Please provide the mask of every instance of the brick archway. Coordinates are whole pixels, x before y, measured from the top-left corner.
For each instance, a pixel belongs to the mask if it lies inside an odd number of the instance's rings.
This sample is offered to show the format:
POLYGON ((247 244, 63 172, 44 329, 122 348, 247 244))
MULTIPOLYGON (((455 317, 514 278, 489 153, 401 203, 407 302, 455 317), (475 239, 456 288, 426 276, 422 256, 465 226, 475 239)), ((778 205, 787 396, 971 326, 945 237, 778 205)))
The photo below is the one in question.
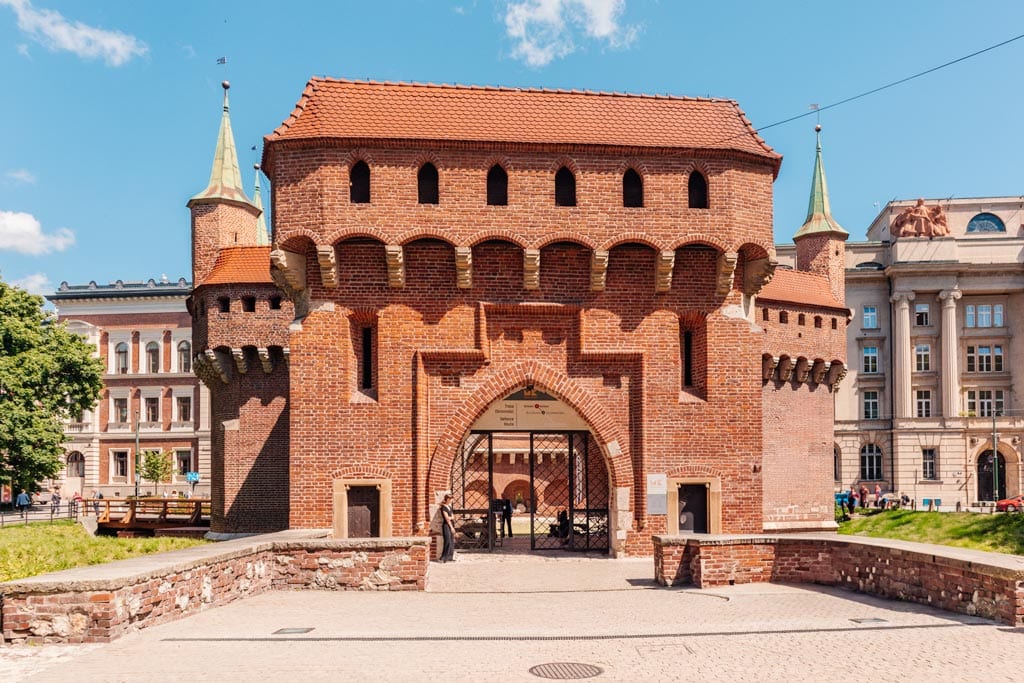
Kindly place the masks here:
POLYGON ((612 491, 624 487, 634 490, 633 474, 628 440, 601 404, 584 389, 566 375, 534 361, 528 361, 513 366, 496 373, 479 388, 459 409, 449 422, 431 454, 427 483, 431 492, 446 489, 452 466, 463 438, 473 424, 492 403, 530 384, 569 405, 587 423, 609 466, 609 485, 612 491))

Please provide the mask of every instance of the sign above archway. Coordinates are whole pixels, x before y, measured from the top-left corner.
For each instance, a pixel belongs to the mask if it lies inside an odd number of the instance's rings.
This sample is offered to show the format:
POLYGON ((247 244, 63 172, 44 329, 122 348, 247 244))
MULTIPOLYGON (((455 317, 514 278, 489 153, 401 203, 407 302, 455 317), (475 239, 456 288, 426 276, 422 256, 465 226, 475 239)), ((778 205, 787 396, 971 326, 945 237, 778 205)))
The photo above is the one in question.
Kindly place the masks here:
POLYGON ((552 396, 540 391, 527 387, 491 404, 485 413, 470 428, 479 431, 589 431, 589 427, 573 408, 552 396))

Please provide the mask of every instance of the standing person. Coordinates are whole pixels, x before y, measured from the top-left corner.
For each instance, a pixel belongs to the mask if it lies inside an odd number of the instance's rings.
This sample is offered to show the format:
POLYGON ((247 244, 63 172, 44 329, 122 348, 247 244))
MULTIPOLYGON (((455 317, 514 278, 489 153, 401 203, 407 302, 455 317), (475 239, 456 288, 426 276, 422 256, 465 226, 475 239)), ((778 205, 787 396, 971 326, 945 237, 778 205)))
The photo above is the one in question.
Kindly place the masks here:
POLYGON ((849 490, 847 503, 850 514, 853 514, 855 510, 857 499, 857 495, 855 490, 852 484, 849 490))
POLYGON ((51 513, 59 513, 61 498, 59 490, 54 489, 52 493, 51 500, 51 513))
POLYGON ((442 517, 442 525, 443 547, 440 559, 442 563, 454 560, 454 538, 455 532, 453 511, 451 506, 452 494, 445 494, 440 509, 442 517))
POLYGON ((859 489, 860 501, 860 505, 862 509, 867 509, 867 498, 869 492, 866 485, 862 484, 859 489))
POLYGON ((22 489, 21 493, 16 497, 16 505, 22 517, 24 517, 31 503, 31 502, 26 490, 22 489))
POLYGON ((876 508, 883 508, 882 489, 880 484, 876 483, 875 490, 875 504, 876 508))
POLYGON ((503 530, 507 528, 507 534, 509 538, 513 538, 512 527, 512 505, 510 499, 503 499, 502 514, 502 518, 503 530))

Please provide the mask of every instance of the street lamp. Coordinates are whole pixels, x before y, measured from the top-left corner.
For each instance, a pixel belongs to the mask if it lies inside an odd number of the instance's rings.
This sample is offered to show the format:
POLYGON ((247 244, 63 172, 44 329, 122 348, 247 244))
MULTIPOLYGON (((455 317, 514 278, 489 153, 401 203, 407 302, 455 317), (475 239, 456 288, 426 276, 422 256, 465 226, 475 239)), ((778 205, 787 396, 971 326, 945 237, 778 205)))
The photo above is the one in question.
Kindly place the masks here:
POLYGON ((998 476, 998 437, 996 421, 997 414, 993 405, 992 418, 993 422, 992 427, 992 450, 993 472, 993 500, 998 501, 999 497, 998 476))
POLYGON ((135 497, 137 500, 139 496, 139 486, 140 482, 139 467, 139 410, 135 409, 135 442, 134 465, 135 497))

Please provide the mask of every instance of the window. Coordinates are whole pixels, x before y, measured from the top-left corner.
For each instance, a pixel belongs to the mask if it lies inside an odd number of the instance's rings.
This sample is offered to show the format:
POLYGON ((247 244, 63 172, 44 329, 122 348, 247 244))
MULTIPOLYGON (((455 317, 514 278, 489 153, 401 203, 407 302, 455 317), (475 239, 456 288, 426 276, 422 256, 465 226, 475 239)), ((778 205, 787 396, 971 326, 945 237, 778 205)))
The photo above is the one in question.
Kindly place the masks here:
POLYGON ((930 305, 927 303, 919 303, 915 305, 915 326, 930 326, 930 305))
POLYGON ((160 421, 160 414, 159 405, 160 401, 159 397, 147 397, 144 399, 146 422, 155 423, 160 421))
POLYGON ((779 323, 784 324, 788 324, 788 312, 784 311, 780 311, 779 314, 779 323))
POLYGON ((495 206, 505 206, 508 202, 508 178, 507 173, 502 166, 496 164, 488 170, 487 179, 487 204, 495 206))
POLYGON ((219 311, 223 313, 230 313, 230 299, 227 297, 221 297, 217 298, 219 311))
POLYGON ((626 170, 623 176, 623 207, 643 207, 643 184, 641 176, 633 169, 631 168, 626 170))
POLYGON ((831 329, 833 330, 837 330, 837 319, 832 317, 831 322, 831 329))
POLYGON ((822 317, 820 316, 815 316, 814 319, 814 327, 820 329, 822 326, 822 317))
POLYGON ((801 326, 805 326, 805 314, 801 313, 799 314, 798 315, 798 325, 801 326))
POLYGON ((111 474, 114 479, 127 480, 128 474, 128 451, 111 451, 111 474))
POLYGON ((864 391, 862 396, 863 402, 863 419, 868 420, 872 420, 879 419, 879 391, 864 391))
POLYGON ((269 306, 270 310, 280 310, 281 308, 282 298, 279 296, 270 296, 269 299, 269 306))
POLYGON ((115 348, 115 372, 118 374, 128 374, 128 359, 129 349, 128 344, 124 342, 119 342, 115 348))
POLYGON ((1004 323, 1004 308, 1002 304, 983 304, 979 305, 967 305, 965 308, 965 326, 969 328, 999 327, 1003 327, 1004 323))
POLYGON ((191 372, 191 347, 190 342, 183 340, 177 344, 177 353, 178 371, 182 373, 187 373, 191 372))
POLYGON ((175 450, 175 473, 183 478, 188 472, 193 471, 192 466, 192 455, 190 450, 175 450))
POLYGON ((80 478, 85 476, 85 460, 83 454, 80 452, 76 451, 69 454, 67 460, 67 476, 80 478))
POLYGON ((127 397, 113 398, 113 422, 118 423, 128 423, 128 401, 127 397))
POLYGON ((863 306, 863 328, 868 329, 878 329, 878 324, 877 310, 876 306, 863 306))
POLYGON ((367 164, 363 161, 359 161, 350 168, 350 203, 370 203, 370 170, 367 164))
POLYGON ((255 302, 256 300, 254 296, 243 296, 242 299, 242 312, 255 312, 255 302))
POLYGON ((938 478, 937 471, 937 454, 935 448, 922 448, 922 478, 928 480, 934 480, 938 478))
POLYGON ((683 385, 686 387, 693 387, 693 333, 690 331, 683 331, 683 385))
POLYGON ((861 448, 860 455, 860 479, 865 480, 882 480, 882 451, 876 444, 867 444, 861 448))
POLYGON ((191 422, 192 418, 191 416, 192 398, 189 396, 177 396, 176 400, 177 422, 191 422))
POLYGON ((878 348, 874 346, 866 346, 863 348, 862 363, 862 372, 871 374, 878 373, 878 348))
POLYGON ((427 162, 422 165, 419 170, 417 175, 418 193, 418 203, 423 204, 439 204, 439 178, 437 168, 431 163, 427 162))
POLYGON ((766 308, 762 308, 762 320, 765 321, 769 321, 769 310, 766 308))
POLYGON ((160 369, 160 355, 159 344, 156 342, 149 342, 146 346, 145 352, 146 356, 146 368, 148 373, 158 373, 160 369))
POLYGON ((929 344, 917 344, 915 347, 915 351, 916 371, 921 372, 930 371, 930 358, 931 356, 929 344))
POLYGON ((986 346, 977 346, 969 345, 967 348, 967 372, 1003 372, 1003 351, 1001 345, 986 346))
POLYGON ((1005 232, 1006 230, 1004 223, 998 216, 990 213, 980 213, 973 217, 968 223, 966 233, 973 233, 1005 232))
POLYGON ((555 176, 555 202, 556 206, 565 206, 569 207, 576 206, 576 183, 574 175, 568 168, 563 166, 557 172, 555 176))
POLYGON ((920 390, 916 392, 916 416, 919 418, 926 418, 931 417, 932 413, 931 392, 930 390, 920 390))
POLYGON ((969 415, 981 417, 990 417, 994 415, 1002 415, 1004 412, 1004 390, 971 390, 967 392, 967 410, 969 415))
POLYGON ((707 209, 709 206, 707 181, 704 175, 695 169, 690 173, 688 181, 688 207, 692 209, 707 209))
POLYGON ((371 389, 373 385, 373 328, 365 326, 362 330, 362 353, 359 385, 361 389, 371 389))

